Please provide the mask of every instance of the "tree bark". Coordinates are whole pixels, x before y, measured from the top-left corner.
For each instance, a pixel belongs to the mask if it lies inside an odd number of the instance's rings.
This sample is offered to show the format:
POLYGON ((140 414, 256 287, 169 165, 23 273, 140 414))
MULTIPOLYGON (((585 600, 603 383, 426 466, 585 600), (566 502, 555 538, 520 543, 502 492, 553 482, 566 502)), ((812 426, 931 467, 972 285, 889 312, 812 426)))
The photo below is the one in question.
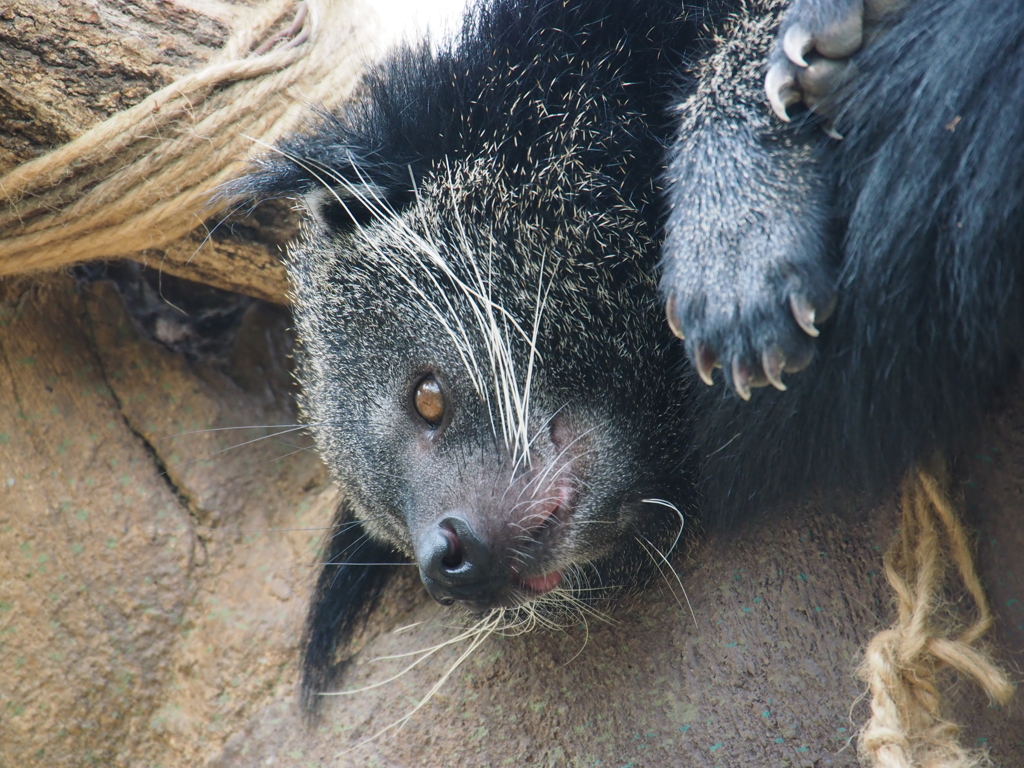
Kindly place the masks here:
POLYGON ((0 275, 52 269, 82 259, 129 257, 176 276, 286 304, 287 284, 281 261, 284 245, 294 236, 296 223, 286 204, 265 215, 230 217, 215 200, 216 184, 242 172, 247 154, 260 152, 259 139, 271 143, 283 132, 301 126, 311 101, 333 105, 354 87, 366 58, 378 51, 383 26, 364 0, 318 0, 316 13, 307 15, 303 35, 287 37, 265 52, 260 41, 272 41, 302 8, 298 0, 256 2, 209 0, 128 2, 124 0, 17 0, 0 11, 0 245, 0 275))

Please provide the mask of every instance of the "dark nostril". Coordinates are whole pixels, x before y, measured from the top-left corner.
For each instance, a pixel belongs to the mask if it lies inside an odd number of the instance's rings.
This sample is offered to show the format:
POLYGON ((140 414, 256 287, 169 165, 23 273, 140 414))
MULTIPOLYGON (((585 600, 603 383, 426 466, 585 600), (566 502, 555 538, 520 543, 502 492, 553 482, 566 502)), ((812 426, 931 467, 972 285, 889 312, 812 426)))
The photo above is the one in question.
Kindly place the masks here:
POLYGON ((502 573, 501 560, 492 553, 487 540, 479 535, 468 521, 456 515, 449 515, 423 532, 416 548, 423 582, 434 599, 445 605, 458 601, 473 605, 490 606, 505 579, 502 573))
POLYGON ((492 558, 487 544, 481 539, 467 520, 454 515, 444 518, 439 524, 439 528, 445 537, 448 547, 441 564, 449 571, 464 574, 464 580, 474 580, 482 578, 482 572, 490 570, 492 558))
POLYGON ((441 523, 440 528, 442 534, 445 538, 447 543, 447 551, 441 559, 441 564, 444 569, 450 571, 458 569, 463 563, 464 559, 464 555, 461 543, 458 536, 452 529, 445 525, 446 521, 441 523))

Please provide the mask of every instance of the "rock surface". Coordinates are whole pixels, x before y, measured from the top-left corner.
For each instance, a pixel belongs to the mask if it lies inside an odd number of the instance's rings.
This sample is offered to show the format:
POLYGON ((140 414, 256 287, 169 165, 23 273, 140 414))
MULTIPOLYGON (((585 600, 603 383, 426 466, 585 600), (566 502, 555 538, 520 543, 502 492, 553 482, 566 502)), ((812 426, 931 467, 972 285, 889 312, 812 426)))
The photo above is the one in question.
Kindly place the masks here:
MULTIPOLYGON (((848 743, 867 712, 853 670, 864 642, 889 620, 891 597, 879 569, 897 520, 894 506, 827 512, 821 502, 785 514, 757 517, 739 531, 711 537, 676 563, 692 614, 674 576, 631 605, 560 632, 489 638, 454 670, 469 642, 450 643, 398 679, 357 694, 330 698, 318 723, 304 724, 295 704, 298 640, 319 541, 336 495, 300 431, 252 442, 296 421, 289 387, 287 315, 269 305, 255 303, 244 318, 233 357, 219 368, 193 362, 138 334, 110 283, 81 288, 65 276, 42 281, 0 281, 0 659, 0 765, 5 766, 489 766, 493 765, 666 766, 855 766, 855 749, 848 743), (372 738, 407 715, 450 670, 437 692, 404 725, 372 738)), ((969 523, 977 529, 982 570, 1000 620, 992 638, 996 654, 1020 680, 1024 657, 1024 523, 1024 402, 1018 392, 979 429, 979 441, 955 467, 965 487, 969 523)), ((411 567, 398 577, 352 649, 352 663, 340 686, 350 690, 385 681, 414 659, 379 657, 426 650, 456 638, 466 622, 428 602, 411 567)), ((988 745, 998 766, 1024 765, 1024 722, 1019 699, 1007 710, 991 709, 970 684, 950 679, 950 716, 966 725, 965 742, 988 745)))

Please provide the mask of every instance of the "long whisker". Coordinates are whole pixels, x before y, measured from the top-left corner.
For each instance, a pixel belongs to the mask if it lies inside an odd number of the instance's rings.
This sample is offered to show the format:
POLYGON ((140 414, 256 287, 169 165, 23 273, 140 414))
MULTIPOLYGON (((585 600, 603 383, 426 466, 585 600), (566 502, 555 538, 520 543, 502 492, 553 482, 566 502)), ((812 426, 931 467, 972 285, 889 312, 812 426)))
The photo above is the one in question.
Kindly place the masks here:
POLYGON ((673 544, 665 554, 665 558, 674 552, 682 534, 685 526, 685 518, 683 514, 676 505, 669 501, 657 498, 641 499, 641 503, 648 503, 667 507, 676 512, 680 520, 680 526, 673 544))
POLYGON ((268 435, 266 435, 229 446, 203 455, 197 458, 171 464, 165 464, 166 470, 161 474, 166 474, 172 469, 177 469, 190 466, 228 452, 266 440, 279 437, 282 435, 305 429, 304 425, 268 435))
POLYGON ((597 429, 596 425, 577 436, 560 450, 544 469, 526 483, 520 491, 519 498, 534 485, 545 481, 553 471, 563 472, 570 468, 573 462, 583 458, 594 451, 589 449, 573 456, 570 461, 564 464, 560 464, 560 460, 570 451, 573 446, 597 429))
POLYGON ((437 644, 428 648, 405 653, 376 657, 370 661, 381 661, 412 657, 416 657, 414 661, 394 675, 381 681, 357 688, 338 691, 322 692, 321 696, 342 696, 358 694, 384 686, 397 680, 442 649, 467 639, 476 637, 481 630, 479 624, 455 637, 437 644))
POLYGON ((678 574, 670 562, 665 556, 654 544, 644 537, 634 537, 635 539, 652 559, 668 585, 677 603, 681 609, 682 605, 664 574, 660 563, 654 558, 654 554, 658 555, 672 574, 681 590, 694 623, 695 630, 699 631, 699 626, 694 612, 685 589, 678 574), (649 550, 647 545, 651 545, 649 550))
MULTIPOLYGON (((400 718, 353 747, 339 754, 338 757, 373 741, 395 728, 399 728, 409 721, 419 710, 429 702, 467 658, 473 654, 476 650, 494 631, 500 622, 501 617, 500 612, 494 616, 488 616, 476 625, 470 644, 449 667, 445 672, 432 686, 424 697, 408 712, 400 718)), ((419 659, 410 666, 415 666, 423 659, 419 659)), ((432 654, 438 649, 434 648, 427 653, 432 654)), ((445 642, 442 647, 449 644, 445 642)))
POLYGON ((312 424, 288 424, 266 425, 250 425, 229 427, 211 428, 182 432, 157 438, 157 442, 185 436, 208 433, 237 430, 256 429, 280 429, 285 430, 276 434, 284 434, 308 427, 320 426, 323 423, 316 423, 312 424))

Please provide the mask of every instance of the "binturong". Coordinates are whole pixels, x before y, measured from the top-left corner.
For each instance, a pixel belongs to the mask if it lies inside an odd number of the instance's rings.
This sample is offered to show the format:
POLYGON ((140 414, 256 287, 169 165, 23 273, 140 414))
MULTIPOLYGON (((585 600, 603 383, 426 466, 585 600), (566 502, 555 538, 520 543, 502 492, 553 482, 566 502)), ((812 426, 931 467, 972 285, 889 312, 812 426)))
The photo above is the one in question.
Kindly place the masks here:
POLYGON ((401 48, 366 75, 358 98, 335 113, 313 113, 309 127, 266 154, 228 193, 243 198, 293 197, 308 211, 301 236, 289 252, 304 415, 345 498, 328 537, 307 624, 303 689, 307 706, 337 675, 337 651, 376 598, 392 563, 413 559, 429 594, 441 603, 501 613, 508 625, 537 620, 634 591, 696 531, 820 491, 885 493, 915 462, 956 446, 1014 360, 1022 341, 1020 282, 1024 77, 991 78, 1020 68, 1024 11, 1012 0, 921 0, 873 14, 874 4, 833 0, 795 3, 780 30, 787 2, 678 2, 667 0, 489 0, 472 8, 454 40, 401 48), (995 22, 1001 47, 973 45, 995 22), (942 129, 958 113, 970 133, 942 129), (926 151, 912 145, 919 135, 935 141, 926 151), (815 110, 796 115, 801 98, 815 110))

